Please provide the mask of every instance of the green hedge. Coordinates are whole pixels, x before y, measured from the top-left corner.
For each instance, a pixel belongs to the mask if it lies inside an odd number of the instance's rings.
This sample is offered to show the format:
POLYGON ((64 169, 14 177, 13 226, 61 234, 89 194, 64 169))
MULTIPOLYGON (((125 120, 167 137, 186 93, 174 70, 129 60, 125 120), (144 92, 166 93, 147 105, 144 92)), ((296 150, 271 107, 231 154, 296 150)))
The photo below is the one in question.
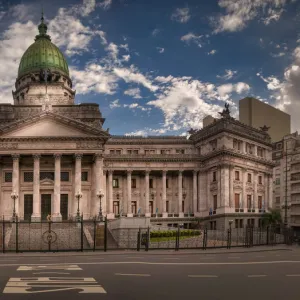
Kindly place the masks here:
MULTIPOLYGON (((173 237, 177 236, 178 232, 177 230, 168 230, 166 231, 151 231, 150 234, 150 238, 155 237, 155 238, 164 237, 173 237)), ((180 230, 180 236, 197 236, 201 235, 201 232, 198 230, 180 230)))

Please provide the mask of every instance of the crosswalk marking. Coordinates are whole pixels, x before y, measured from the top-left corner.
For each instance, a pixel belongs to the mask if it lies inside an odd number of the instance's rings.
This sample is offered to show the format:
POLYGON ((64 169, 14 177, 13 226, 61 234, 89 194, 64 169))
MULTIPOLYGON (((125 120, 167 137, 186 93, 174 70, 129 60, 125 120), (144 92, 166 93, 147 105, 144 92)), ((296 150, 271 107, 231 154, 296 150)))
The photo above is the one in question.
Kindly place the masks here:
POLYGON ((64 277, 27 277, 23 278, 10 278, 6 286, 3 291, 3 293, 23 294, 34 293, 38 293, 53 292, 71 290, 80 290, 79 293, 106 293, 103 287, 93 278, 64 277))
POLYGON ((41 265, 39 266, 18 266, 20 267, 16 270, 19 271, 36 271, 53 270, 64 270, 68 271, 83 270, 77 265, 41 265))

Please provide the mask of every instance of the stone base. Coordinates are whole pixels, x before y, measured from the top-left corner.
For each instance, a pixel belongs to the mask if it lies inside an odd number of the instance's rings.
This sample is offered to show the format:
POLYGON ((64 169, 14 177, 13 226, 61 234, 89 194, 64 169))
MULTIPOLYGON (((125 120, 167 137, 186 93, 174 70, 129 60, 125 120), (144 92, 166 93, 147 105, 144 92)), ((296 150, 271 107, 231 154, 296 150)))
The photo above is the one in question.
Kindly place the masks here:
POLYGON ((37 215, 32 214, 31 217, 31 222, 41 222, 41 215, 35 214, 37 215))
POLYGON ((180 212, 182 213, 179 213, 179 217, 182 218, 184 217, 184 213, 180 212))
POLYGON ((145 216, 146 217, 148 218, 151 217, 151 213, 146 213, 145 216))
POLYGON ((114 213, 108 213, 106 217, 108 219, 114 219, 115 217, 114 213))
POLYGON ((56 222, 61 222, 62 220, 62 215, 60 214, 55 214, 57 215, 52 215, 51 220, 51 221, 56 222))
POLYGON ((163 218, 168 218, 168 213, 166 212, 165 211, 162 215, 163 218))
POLYGON ((132 213, 128 213, 127 216, 127 217, 131 217, 132 219, 133 215, 132 213))

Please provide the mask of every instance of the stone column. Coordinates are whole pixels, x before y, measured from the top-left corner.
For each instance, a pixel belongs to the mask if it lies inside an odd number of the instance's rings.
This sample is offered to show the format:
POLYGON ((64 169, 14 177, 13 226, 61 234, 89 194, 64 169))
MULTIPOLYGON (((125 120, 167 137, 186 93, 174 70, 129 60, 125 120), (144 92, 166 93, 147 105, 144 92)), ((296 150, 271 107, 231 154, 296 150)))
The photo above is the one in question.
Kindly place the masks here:
POLYGON ((108 208, 109 206, 108 214, 108 218, 114 218, 113 205, 113 170, 108 170, 108 208))
POLYGON ((194 170, 193 173, 193 211, 194 215, 198 210, 197 199, 197 175, 198 171, 196 170, 194 170))
POLYGON ((272 188, 273 188, 272 181, 272 175, 270 174, 268 174, 268 209, 271 209, 272 207, 272 195, 273 197, 272 188))
POLYGON ((226 163, 222 168, 221 183, 221 208, 223 208, 225 213, 226 206, 227 207, 229 207, 230 195, 230 173, 231 173, 229 164, 228 166, 226 163))
POLYGON ((147 217, 151 217, 151 212, 149 210, 149 198, 150 194, 149 181, 149 177, 150 171, 148 170, 146 170, 145 175, 145 216, 147 217))
MULTIPOLYGON (((78 204, 78 200, 75 197, 78 192, 81 193, 81 172, 82 156, 84 155, 77 153, 75 155, 75 177, 74 196, 74 200, 73 211, 73 215, 76 216, 78 204)), ((80 204, 80 214, 83 214, 81 207, 83 207, 82 202, 83 196, 79 201, 80 201, 79 206, 80 204)))
POLYGON ((184 215, 182 204, 182 170, 179 170, 178 173, 178 209, 179 217, 183 217, 184 215))
POLYGON ((206 174, 206 184, 207 182, 206 191, 207 195, 206 202, 208 212, 211 210, 209 209, 213 209, 211 201, 211 196, 210 187, 211 183, 212 179, 211 181, 210 171, 207 171, 206 174))
POLYGON ((256 171, 254 171, 253 176, 253 180, 254 188, 253 197, 252 202, 253 200, 252 209, 253 207, 256 211, 257 213, 258 205, 257 189, 258 179, 257 181, 258 176, 258 172, 256 171))
MULTIPOLYGON (((91 203, 91 206, 94 207, 94 211, 93 212, 94 215, 98 216, 100 209, 100 200, 97 196, 97 193, 101 191, 103 193, 104 193, 101 180, 103 175, 103 161, 102 154, 98 153, 94 155, 95 173, 95 193, 96 197, 93 198, 93 201, 96 201, 96 203, 91 203), (102 173, 102 177, 101 175, 102 173)), ((104 197, 101 200, 102 212, 103 214, 103 209, 104 197)))
POLYGON ((247 171, 244 167, 244 169, 242 169, 242 176, 243 178, 242 187, 243 185, 242 194, 241 204, 240 208, 244 209, 244 213, 247 205, 247 194, 246 189, 247 183, 246 185, 247 181, 247 171))
POLYGON ((60 212, 61 194, 60 196, 61 190, 61 154, 54 154, 55 166, 55 172, 54 181, 55 179, 54 186, 54 211, 52 219, 54 221, 61 221, 62 219, 61 210, 60 212))
POLYGON ((230 165, 229 168, 229 202, 228 204, 230 208, 234 207, 234 183, 233 185, 234 179, 234 167, 230 165))
POLYGON ((199 208, 199 212, 204 212, 206 209, 207 211, 207 183, 206 172, 204 171, 200 171, 198 177, 198 190, 199 208))
MULTIPOLYGON (((20 199, 19 190, 19 165, 20 155, 18 154, 13 154, 12 157, 13 161, 13 165, 12 182, 12 192, 15 192, 18 196, 18 197, 15 201, 15 203, 16 215, 19 216, 19 203, 20 199)), ((13 202, 13 200, 11 198, 10 200, 13 202)), ((11 208, 12 206, 13 208, 13 203, 12 204, 11 208)))
POLYGON ((266 172, 264 175, 265 191, 264 195, 263 204, 262 202, 263 209, 267 211, 268 209, 268 201, 269 197, 268 192, 268 175, 266 172))
POLYGON ((166 209, 166 203, 167 199, 166 190, 167 190, 166 185, 166 176, 167 172, 168 171, 164 170, 162 172, 162 197, 163 213, 163 217, 167 217, 168 215, 168 213, 166 209))
POLYGON ((128 210, 127 217, 133 217, 132 211, 131 208, 131 178, 132 170, 127 170, 127 202, 128 200, 127 205, 128 209, 126 210, 128 210))
POLYGON ((40 221, 41 219, 41 208, 40 189, 40 159, 41 155, 39 154, 34 154, 33 156, 34 164, 33 193, 33 213, 31 219, 33 222, 36 221, 40 221))
POLYGON ((107 216, 106 215, 108 214, 108 210, 107 206, 108 208, 107 201, 108 197, 107 196, 107 181, 106 176, 107 178, 106 174, 107 172, 108 171, 104 170, 103 169, 101 182, 102 184, 102 188, 104 193, 103 202, 102 201, 103 205, 102 209, 103 211, 103 215, 107 216))

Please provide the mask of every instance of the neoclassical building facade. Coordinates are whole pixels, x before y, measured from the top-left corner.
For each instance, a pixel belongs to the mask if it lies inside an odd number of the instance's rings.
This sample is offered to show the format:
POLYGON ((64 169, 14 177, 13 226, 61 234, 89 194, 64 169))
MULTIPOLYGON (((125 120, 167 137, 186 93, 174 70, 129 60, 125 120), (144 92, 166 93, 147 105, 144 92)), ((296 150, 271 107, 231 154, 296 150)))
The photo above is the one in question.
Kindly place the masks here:
POLYGON ((119 217, 150 217, 152 222, 170 224, 191 222, 197 217, 204 222, 208 222, 213 229, 227 226, 229 219, 235 227, 242 227, 248 223, 259 225, 262 214, 272 206, 272 172, 273 168, 271 139, 265 129, 259 130, 243 124, 231 117, 228 105, 219 117, 199 131, 191 130, 189 137, 169 136, 147 137, 113 136, 103 129, 104 119, 97 104, 74 104, 75 95, 67 63, 62 53, 52 42, 42 18, 35 41, 24 54, 21 60, 13 94, 14 104, 0 104, 0 156, 1 160, 0 203, 0 214, 7 220, 11 219, 14 209, 20 219, 36 221, 43 220, 51 213, 53 221, 66 220, 76 216, 78 209, 86 220, 98 215, 101 201, 102 214, 111 219, 119 217), (16 196, 13 202, 12 195, 16 196))

